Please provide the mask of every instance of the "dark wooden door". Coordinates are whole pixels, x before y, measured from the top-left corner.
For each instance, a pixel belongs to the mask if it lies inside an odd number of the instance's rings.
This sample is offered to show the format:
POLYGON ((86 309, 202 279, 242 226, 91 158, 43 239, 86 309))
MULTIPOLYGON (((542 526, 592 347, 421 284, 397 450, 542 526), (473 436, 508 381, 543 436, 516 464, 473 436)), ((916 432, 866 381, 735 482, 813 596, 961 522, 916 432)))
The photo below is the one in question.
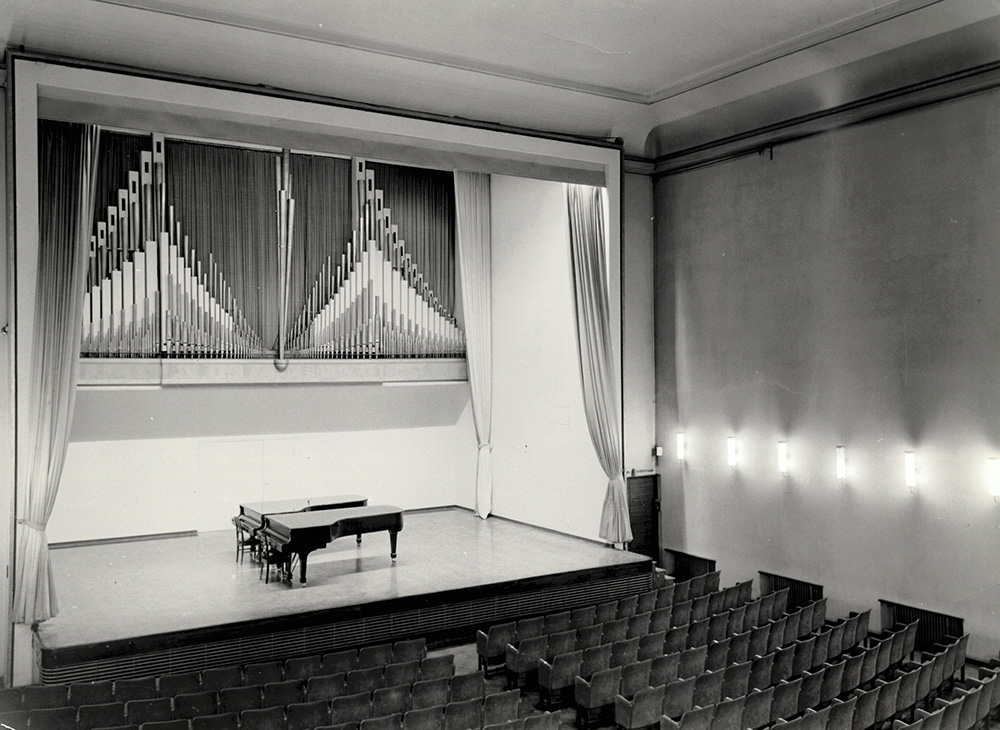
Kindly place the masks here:
POLYGON ((633 539, 629 546, 630 551, 649 556, 659 564, 660 546, 659 513, 660 509, 659 488, 659 474, 647 474, 627 478, 630 519, 633 539))

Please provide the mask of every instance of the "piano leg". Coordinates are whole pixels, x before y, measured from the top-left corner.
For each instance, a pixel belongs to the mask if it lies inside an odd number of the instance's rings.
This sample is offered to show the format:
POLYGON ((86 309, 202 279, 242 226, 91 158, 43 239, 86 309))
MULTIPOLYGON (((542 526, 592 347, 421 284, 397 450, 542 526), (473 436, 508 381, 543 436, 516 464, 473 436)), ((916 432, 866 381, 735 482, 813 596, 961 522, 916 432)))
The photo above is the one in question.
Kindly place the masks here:
POLYGON ((390 530, 389 532, 391 552, 391 558, 393 562, 395 562, 397 553, 397 539, 398 531, 390 530))
MULTIPOLYGON (((300 584, 306 584, 306 579, 307 557, 308 553, 299 553, 299 560, 300 584)), ((291 581, 291 574, 289 574, 289 578, 291 581)))

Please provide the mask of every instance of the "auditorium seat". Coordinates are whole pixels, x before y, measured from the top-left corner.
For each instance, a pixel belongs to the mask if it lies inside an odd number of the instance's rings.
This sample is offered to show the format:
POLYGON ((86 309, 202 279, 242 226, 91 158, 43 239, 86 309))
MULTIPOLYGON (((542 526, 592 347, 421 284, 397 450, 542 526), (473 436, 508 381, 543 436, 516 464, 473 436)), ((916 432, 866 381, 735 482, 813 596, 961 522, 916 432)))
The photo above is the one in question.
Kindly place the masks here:
POLYGON ((591 605, 574 609, 571 612, 570 627, 578 629, 593 626, 596 622, 596 606, 591 605))
POLYGON ((749 693, 749 680, 752 667, 752 663, 748 661, 729 665, 723 669, 722 696, 732 698, 743 696, 749 693))
POLYGON ((609 666, 622 666, 637 660, 638 650, 638 638, 634 638, 613 642, 609 666))
POLYGON ((638 660, 651 659, 664 654, 665 638, 666 632, 661 631, 650 633, 640 637, 637 656, 638 660))
MULTIPOLYGON (((829 704, 834 698, 839 696, 842 692, 844 673, 847 662, 843 660, 836 663, 826 665, 822 684, 820 700, 821 704, 829 704)), ((915 697, 915 682, 918 672, 914 671, 913 694, 915 697)))
POLYGON ((10 710, 6 711, 0 711, 0 724, 16 730, 27 727, 28 719, 28 712, 23 710, 10 710))
POLYGON ((714 672, 704 672, 698 675, 695 680, 695 684, 693 701, 695 706, 703 707, 716 704, 722 699, 722 685, 725 674, 725 670, 719 670, 714 672))
POLYGON ((569 630, 571 627, 571 612, 567 610, 545 614, 543 622, 543 631, 548 634, 552 634, 569 630))
POLYGON ((579 675, 582 665, 582 650, 578 650, 555 655, 550 661, 544 659, 538 660, 537 675, 537 680, 540 693, 540 699, 543 707, 561 706, 564 701, 566 692, 572 689, 575 677, 579 675))
POLYGON ((284 672, 283 676, 287 679, 297 679, 306 680, 312 676, 318 675, 322 673, 322 656, 318 654, 309 656, 289 658, 284 663, 284 672))
POLYGON ((680 653, 671 653, 662 655, 654 658, 651 663, 650 680, 650 686, 664 685, 679 678, 680 653))
POLYGON ((262 708, 278 706, 284 707, 290 704, 303 702, 305 681, 296 679, 265 683, 263 687, 262 708))
POLYGON ((880 688, 878 687, 872 690, 854 690, 854 696, 856 699, 855 709, 852 722, 852 730, 866 730, 874 725, 874 721, 877 701, 880 688))
POLYGON ((322 660, 323 672, 328 674, 345 673, 357 668, 358 662, 358 655, 356 649, 347 649, 324 654, 322 660))
POLYGON ((650 673, 652 660, 646 660, 633 662, 622 666, 622 673, 619 685, 618 693, 627 698, 631 699, 639 689, 643 689, 650 686, 650 673))
POLYGON ((665 685, 661 713, 675 720, 679 720, 683 714, 694 707, 694 700, 693 702, 696 677, 688 677, 675 680, 665 685))
POLYGON ((172 714, 172 702, 170 698, 156 698, 154 699, 141 699, 131 700, 125 703, 126 723, 134 725, 141 725, 148 722, 169 720, 173 719, 172 714))
POLYGON ((440 654, 438 655, 425 657, 420 664, 419 676, 421 680, 429 679, 446 678, 450 679, 455 674, 455 658, 453 654, 440 654))
POLYGON ((195 717, 191 719, 192 730, 238 730, 239 726, 239 719, 236 713, 229 712, 220 714, 195 717))
POLYGON ((673 606, 675 586, 671 583, 670 585, 664 586, 657 589, 656 608, 668 608, 673 606))
POLYGON ((637 613, 628 619, 626 634, 626 638, 641 637, 646 635, 649 631, 651 613, 637 613))
POLYGON ((372 694, 372 717, 378 717, 396 714, 402 715, 411 708, 411 688, 409 684, 399 684, 401 685, 388 686, 376 689, 372 694))
POLYGON ((77 719, 77 730, 93 730, 97 728, 120 726, 125 724, 125 706, 123 702, 114 702, 92 705, 83 705, 78 708, 77 719))
POLYGON ((658 607, 652 611, 650 621, 650 631, 652 632, 669 630, 671 628, 672 614, 672 605, 668 606, 658 607))
POLYGON ((258 662, 245 665, 243 673, 245 685, 258 685, 262 686, 270 682, 280 682, 283 678, 281 661, 268 661, 266 662, 258 662))
POLYGON ((617 618, 618 601, 607 601, 599 604, 598 603, 595 609, 596 613, 595 619, 597 623, 606 623, 617 618))
POLYGON ((583 650, 598 646, 602 643, 603 633, 603 624, 591 624, 593 625, 583 627, 576 629, 576 641, 574 645, 575 649, 583 650))
POLYGON ((520 691, 516 689, 487 694, 483 702, 483 725, 499 724, 518 719, 520 698, 520 691))
POLYGON ((490 626, 486 632, 478 630, 476 634, 476 640, 479 668, 489 673, 501 669, 505 660, 505 647, 516 640, 516 622, 507 622, 490 626))
MULTIPOLYGON (((67 706, 59 707, 35 708, 28 711, 28 723, 33 730, 76 730, 77 708, 67 706)), ((19 727, 14 730, 21 730, 19 727)))
POLYGON ((362 720, 359 726, 360 730, 400 730, 402 727, 402 715, 398 714, 390 714, 392 715, 378 716, 362 720))
POLYGON ((711 730, 745 730, 741 724, 745 699, 741 696, 734 699, 726 699, 716 704, 711 723, 711 730))
POLYGON ((752 659, 748 684, 748 689, 763 689, 774 684, 771 680, 775 655, 773 654, 767 654, 763 656, 758 656, 752 659))
POLYGON ((679 677, 692 677, 701 674, 704 670, 705 663, 707 656, 707 646, 703 646, 687 649, 681 652, 679 672, 679 677))
POLYGON ((156 677, 140 677, 138 678, 127 678, 116 680, 114 685, 115 691, 115 700, 123 703, 135 700, 157 698, 156 677))
POLYGON ((613 710, 614 697, 617 693, 622 674, 622 666, 597 670, 589 679, 577 676, 574 680, 574 700, 577 710, 577 725, 583 728, 589 727, 590 723, 608 714, 608 710, 613 710))
POLYGON ((711 671, 721 669, 734 662, 729 660, 731 640, 727 638, 721 641, 715 641, 708 643, 707 650, 705 669, 711 671))
POLYGON ((240 714, 240 730, 285 730, 286 721, 284 708, 278 707, 272 707, 268 708, 243 710, 240 714))
POLYGON ((795 661, 797 648, 797 644, 792 644, 770 652, 765 656, 772 656, 773 660, 770 684, 776 684, 781 681, 790 679, 802 673, 795 671, 795 661))
POLYGON ((548 712, 530 715, 523 719, 524 730, 558 730, 560 723, 560 719, 558 713, 548 712))
POLYGON ((442 677, 441 678, 422 680, 414 683, 411 688, 410 699, 412 709, 424 709, 438 705, 442 706, 448 702, 450 682, 450 678, 442 677))
POLYGON ((831 702, 829 706, 830 710, 827 723, 827 730, 852 730, 855 707, 857 700, 856 696, 851 696, 844 700, 836 699, 831 702))
POLYGON ((681 626, 689 624, 691 620, 691 612, 692 602, 690 600, 673 604, 671 622, 673 627, 681 626))
MULTIPOLYGON (((758 730, 770 724, 771 704, 773 692, 773 687, 768 687, 764 689, 755 689, 745 696, 741 718, 741 727, 745 730, 758 730)), ((841 730, 850 730, 849 727, 841 730)))
POLYGON ((475 672, 459 674, 454 675, 451 679, 449 685, 449 702, 459 702, 474 698, 480 700, 485 696, 486 690, 485 673, 481 670, 475 672))
POLYGON ((346 673, 341 672, 336 674, 327 674, 311 677, 307 680, 306 691, 306 696, 307 700, 322 700, 329 701, 335 698, 346 694, 346 673))
POLYGON ((411 684, 419 679, 420 660, 414 658, 413 660, 391 663, 385 666, 383 673, 383 686, 387 687, 404 684, 411 684))
POLYGON ((219 692, 219 704, 220 712, 225 713, 231 712, 239 714, 245 710, 262 708, 262 687, 258 685, 236 687, 227 687, 219 692))
POLYGON ((638 730, 642 728, 646 728, 658 723, 664 698, 664 687, 651 687, 639 690, 631 700, 616 694, 614 701, 615 724, 624 730, 638 730))
POLYGON ((29 685, 22 687, 22 709, 29 711, 41 709, 58 708, 67 706, 68 688, 64 683, 55 685, 29 685))
POLYGON ((686 648, 692 648, 708 644, 708 638, 709 618, 694 620, 689 624, 686 639, 686 648))
POLYGON ((714 705, 705 707, 694 707, 683 715, 678 724, 682 730, 711 730, 714 714, 716 707, 714 705))
POLYGON ((628 619, 624 618, 617 618, 602 623, 602 632, 601 643, 613 643, 625 639, 627 635, 628 625, 628 619))
POLYGON ((173 699, 174 715, 175 719, 189 719, 200 716, 215 714, 218 710, 219 701, 217 692, 210 689, 198 692, 177 694, 173 699))
POLYGON ((202 689, 200 672, 195 671, 191 672, 164 674, 159 676, 157 682, 158 694, 162 697, 173 697, 179 694, 185 694, 198 692, 202 689))
POLYGON ((798 713, 798 697, 802 679, 784 680, 774 685, 771 706, 771 719, 772 723, 780 719, 790 718, 798 713))
POLYGON ((415 638, 417 639, 401 640, 397 641, 393 644, 392 657, 392 663, 398 663, 413 661, 419 661, 425 658, 427 654, 426 638, 415 638))
POLYGON ((818 706, 820 702, 823 681, 825 674, 825 670, 821 668, 814 672, 805 671, 801 674, 800 681, 801 681, 798 698, 798 709, 799 713, 803 713, 808 708, 814 708, 818 706))
POLYGON ((637 614, 638 594, 619 598, 616 609, 616 618, 621 619, 628 619, 637 614))
MULTIPOLYGON (((711 616, 709 620, 708 637, 709 641, 720 641, 727 638, 733 633, 739 633, 735 631, 729 632, 729 624, 732 612, 730 611, 724 611, 711 616)), ((742 629, 742 621, 739 628, 742 629)))
POLYGON ((691 599, 691 621, 700 621, 709 618, 710 599, 710 595, 703 595, 691 599))
POLYGON ((391 662, 393 657, 393 648, 391 643, 384 643, 382 644, 372 645, 361 647, 358 651, 358 669, 378 668, 382 668, 391 662))
POLYGON ((71 683, 68 692, 68 704, 75 707, 87 704, 102 704, 114 702, 114 683, 109 680, 104 681, 71 683))
POLYGON ((482 717, 483 697, 452 701, 445 705, 444 714, 444 720, 445 730, 479 730, 482 726, 482 717))
POLYGON ((544 635, 544 616, 537 616, 520 619, 516 623, 516 640, 521 641, 526 639, 535 638, 544 635))
POLYGON ((287 730, 310 730, 329 723, 329 705, 324 701, 318 700, 316 701, 290 703, 286 708, 286 720, 287 730))
POLYGON ((202 689, 220 691, 227 688, 236 687, 243 685, 243 677, 242 668, 238 666, 225 666, 227 667, 209 668, 202 670, 202 689))
POLYGON ((358 723, 371 716, 371 701, 369 693, 358 693, 334 698, 330 704, 331 709, 330 720, 331 725, 337 725, 350 722, 358 723))
POLYGON ((376 667, 360 668, 347 672, 346 679, 346 693, 350 695, 365 692, 371 693, 376 689, 382 686, 384 682, 383 671, 383 667, 377 665, 376 667))

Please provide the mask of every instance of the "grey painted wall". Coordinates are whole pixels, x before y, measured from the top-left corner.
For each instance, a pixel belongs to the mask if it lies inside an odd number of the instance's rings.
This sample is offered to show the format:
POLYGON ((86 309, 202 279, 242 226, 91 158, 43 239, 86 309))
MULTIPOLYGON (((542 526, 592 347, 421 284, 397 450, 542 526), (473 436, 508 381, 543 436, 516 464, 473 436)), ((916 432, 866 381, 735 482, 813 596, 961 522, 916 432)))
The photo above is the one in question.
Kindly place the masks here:
POLYGON ((665 545, 718 559, 727 583, 764 570, 825 585, 833 615, 893 600, 966 618, 971 656, 994 656, 1000 644, 1000 507, 987 491, 987 458, 1000 456, 1000 92, 992 91, 782 145, 765 152, 660 179, 656 185, 657 433, 662 443, 683 429, 690 447, 687 461, 663 463, 665 545), (917 453, 918 483, 912 490, 904 485, 903 454, 908 449, 917 453), (791 467, 786 477, 777 473, 777 441, 787 440, 791 467), (834 475, 837 444, 845 445, 849 470, 843 484, 834 475), (734 471, 726 463, 726 437, 731 434, 738 438, 739 462, 734 471))

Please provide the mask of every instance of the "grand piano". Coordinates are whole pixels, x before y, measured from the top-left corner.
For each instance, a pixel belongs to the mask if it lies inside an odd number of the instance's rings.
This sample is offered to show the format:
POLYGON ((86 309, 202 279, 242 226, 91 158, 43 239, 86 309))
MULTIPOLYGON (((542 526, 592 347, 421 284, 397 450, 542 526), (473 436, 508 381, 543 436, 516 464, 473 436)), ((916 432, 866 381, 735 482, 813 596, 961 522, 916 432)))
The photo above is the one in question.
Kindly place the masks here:
POLYGON ((380 505, 265 515, 259 532, 267 570, 271 562, 277 563, 283 575, 291 579, 293 558, 297 557, 299 562, 299 581, 306 584, 307 557, 310 552, 324 547, 337 538, 355 534, 360 545, 362 534, 388 530, 390 541, 390 557, 395 563, 398 532, 403 528, 403 516, 401 508, 389 505, 380 505))
POLYGON ((262 526, 265 517, 272 514, 300 512, 329 509, 357 507, 367 505, 368 498, 360 495, 352 494, 344 494, 315 497, 241 503, 239 506, 240 512, 231 519, 236 529, 237 547, 237 560, 239 560, 243 547, 249 545, 252 551, 259 541, 258 533, 262 526))

